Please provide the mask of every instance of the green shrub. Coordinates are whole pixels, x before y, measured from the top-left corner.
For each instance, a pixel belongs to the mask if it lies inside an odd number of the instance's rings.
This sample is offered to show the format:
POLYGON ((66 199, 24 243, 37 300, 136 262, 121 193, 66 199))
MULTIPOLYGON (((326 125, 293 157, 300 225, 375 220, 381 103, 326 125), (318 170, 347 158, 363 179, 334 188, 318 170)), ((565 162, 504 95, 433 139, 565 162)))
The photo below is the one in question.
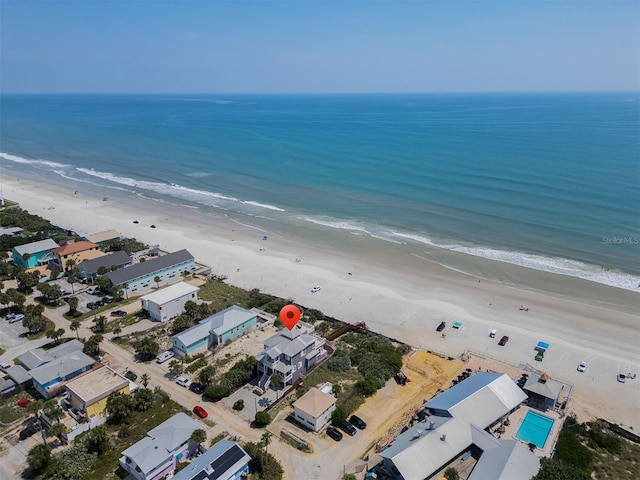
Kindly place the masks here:
POLYGON ((244 406, 244 402, 242 399, 238 399, 233 405, 233 409, 239 411, 243 410, 244 406))
POLYGON ((334 424, 338 424, 346 420, 349 413, 348 409, 342 404, 337 404, 336 409, 332 412, 331 419, 334 424))
POLYGON ((354 385, 354 389, 365 397, 373 395, 382 385, 380 381, 374 378, 367 378, 364 380, 360 380, 354 385))
POLYGON ((593 460, 593 455, 581 442, 572 429, 568 428, 563 428, 559 435, 554 458, 567 464, 588 475, 592 472, 593 460))
POLYGON ((198 359, 189 364, 185 369, 185 373, 189 373, 189 374, 193 373, 199 369, 204 367, 207 365, 207 361, 203 358, 198 358, 198 359))
POLYGON ((331 370, 337 372, 345 372, 351 368, 351 360, 347 352, 341 351, 337 351, 327 362, 327 367, 331 370))
POLYGON ((204 392, 203 395, 205 398, 213 402, 216 402, 230 395, 232 391, 230 387, 226 385, 216 385, 207 388, 204 392))
POLYGON ((272 420, 270 415, 268 412, 262 411, 258 411, 257 413, 256 411, 254 422, 256 426, 261 427, 265 427, 270 424, 271 420, 272 420))

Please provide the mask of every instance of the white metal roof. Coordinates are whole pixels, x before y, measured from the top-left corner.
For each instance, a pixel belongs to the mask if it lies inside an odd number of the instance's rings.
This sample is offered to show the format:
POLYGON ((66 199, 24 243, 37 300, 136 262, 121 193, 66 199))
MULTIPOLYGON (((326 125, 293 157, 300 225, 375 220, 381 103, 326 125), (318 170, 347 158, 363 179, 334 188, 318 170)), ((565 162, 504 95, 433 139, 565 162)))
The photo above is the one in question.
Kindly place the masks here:
POLYGON ((20 255, 29 254, 29 255, 41 252, 46 251, 52 250, 59 247, 57 243, 51 239, 42 240, 14 247, 15 251, 20 255))
POLYGON ((152 302, 158 305, 162 305, 181 297, 199 291, 199 287, 194 286, 184 282, 180 282, 140 297, 142 301, 152 302))

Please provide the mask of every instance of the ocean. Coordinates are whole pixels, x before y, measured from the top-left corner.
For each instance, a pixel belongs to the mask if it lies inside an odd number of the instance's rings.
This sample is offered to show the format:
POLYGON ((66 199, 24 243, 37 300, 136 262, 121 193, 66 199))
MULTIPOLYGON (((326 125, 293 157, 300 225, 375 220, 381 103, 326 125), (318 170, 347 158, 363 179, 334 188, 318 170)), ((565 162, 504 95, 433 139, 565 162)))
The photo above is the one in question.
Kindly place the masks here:
POLYGON ((40 180, 64 184, 70 181, 106 192, 127 192, 153 199, 217 212, 268 231, 303 232, 309 229, 369 236, 392 245, 409 245, 416 251, 449 250, 635 290, 640 286, 640 93, 613 93, 609 94, 407 94, 372 95, 0 95, 0 169, 10 176, 37 175, 40 180))

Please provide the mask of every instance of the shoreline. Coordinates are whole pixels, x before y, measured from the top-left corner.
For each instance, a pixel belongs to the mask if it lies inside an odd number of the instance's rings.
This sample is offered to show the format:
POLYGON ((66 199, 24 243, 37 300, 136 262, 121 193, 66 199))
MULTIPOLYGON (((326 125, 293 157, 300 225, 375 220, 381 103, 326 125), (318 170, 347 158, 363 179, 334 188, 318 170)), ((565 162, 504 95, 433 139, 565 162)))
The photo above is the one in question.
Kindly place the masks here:
POLYGON ((18 179, 2 174, 3 196, 19 203, 22 208, 47 219, 61 227, 85 234, 115 228, 122 234, 169 251, 187 248, 198 261, 211 267, 213 273, 228 275, 228 283, 249 289, 253 288, 285 298, 292 297, 299 303, 349 323, 365 321, 371 330, 415 346, 457 355, 469 349, 512 363, 533 363, 532 347, 542 338, 552 344, 542 367, 553 376, 575 386, 574 397, 583 418, 596 414, 640 431, 640 385, 632 382, 616 386, 615 372, 640 370, 640 356, 636 350, 640 340, 639 293, 572 277, 545 272, 464 254, 430 249, 431 259, 417 248, 402 246, 391 249, 389 243, 368 236, 348 235, 338 243, 331 233, 314 237, 314 227, 308 225, 305 234, 314 240, 302 244, 295 232, 263 230, 219 214, 134 196, 128 193, 114 196, 114 192, 88 191, 87 185, 75 195, 73 187, 45 183, 40 179, 18 179), (483 274, 476 277, 442 265, 437 256, 453 256, 469 270, 483 274), (493 328, 511 337, 507 348, 497 347, 487 333, 493 328), (584 375, 576 374, 576 364, 589 357, 589 370, 584 375), (447 322, 447 338, 442 338, 434 329, 441 320, 447 322), (617 406, 608 406, 609 389, 617 388, 617 406), (463 329, 456 330, 449 328, 455 320, 463 322, 463 329), (322 290, 314 295, 309 291, 313 285, 322 285, 322 290), (531 311, 518 311, 519 305, 526 305, 531 311), (109 201, 101 200, 106 193, 109 201))

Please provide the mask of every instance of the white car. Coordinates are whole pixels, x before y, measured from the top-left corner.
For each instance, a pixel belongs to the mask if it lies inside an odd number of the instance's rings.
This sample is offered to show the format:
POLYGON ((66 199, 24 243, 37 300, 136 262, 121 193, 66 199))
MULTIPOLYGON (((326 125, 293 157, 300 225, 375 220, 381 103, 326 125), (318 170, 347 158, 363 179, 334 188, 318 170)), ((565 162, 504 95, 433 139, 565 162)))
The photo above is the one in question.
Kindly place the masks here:
POLYGON ((584 362, 582 362, 578 365, 577 370, 579 372, 585 372, 587 368, 587 364, 584 362))
POLYGON ((17 314, 10 318, 9 319, 9 323, 16 323, 23 320, 25 317, 25 315, 23 314, 17 314))
POLYGON ((311 293, 316 293, 320 291, 321 289, 321 287, 319 286, 315 286, 311 289, 311 293))
POLYGON ((192 383, 190 380, 183 376, 181 376, 176 378, 176 383, 186 388, 188 388, 191 384, 192 383))

